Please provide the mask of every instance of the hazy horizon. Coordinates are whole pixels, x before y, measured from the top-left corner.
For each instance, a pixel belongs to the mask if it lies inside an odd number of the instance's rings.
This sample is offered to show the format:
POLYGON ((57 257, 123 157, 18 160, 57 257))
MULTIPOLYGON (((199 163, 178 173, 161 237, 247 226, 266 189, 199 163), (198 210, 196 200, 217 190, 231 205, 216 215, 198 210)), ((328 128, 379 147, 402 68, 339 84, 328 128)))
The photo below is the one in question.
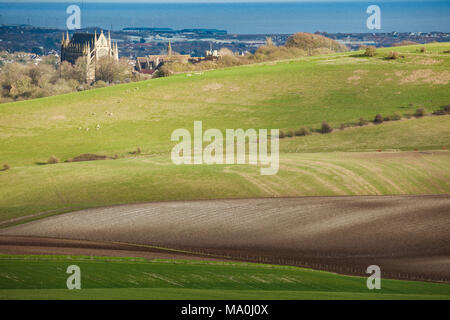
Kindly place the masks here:
POLYGON ((428 32, 437 31, 450 32, 450 24, 448 18, 450 14, 450 2, 437 0, 421 1, 385 1, 371 2, 355 0, 351 1, 267 1, 217 1, 209 2, 187 0, 183 1, 175 0, 163 3, 159 0, 137 0, 133 6, 120 0, 106 2, 97 0, 71 1, 50 1, 25 0, 13 3, 0 0, 0 24, 27 24, 39 27, 52 27, 66 29, 67 9, 68 4, 78 4, 81 8, 81 27, 98 27, 115 30, 127 27, 165 27, 175 29, 188 29, 197 28, 226 30, 230 33, 241 34, 285 34, 299 31, 312 32, 320 31, 327 32, 357 33, 370 32, 428 32), (382 24, 379 30, 368 29, 366 23, 368 16, 366 11, 369 4, 377 3, 381 8, 382 24))

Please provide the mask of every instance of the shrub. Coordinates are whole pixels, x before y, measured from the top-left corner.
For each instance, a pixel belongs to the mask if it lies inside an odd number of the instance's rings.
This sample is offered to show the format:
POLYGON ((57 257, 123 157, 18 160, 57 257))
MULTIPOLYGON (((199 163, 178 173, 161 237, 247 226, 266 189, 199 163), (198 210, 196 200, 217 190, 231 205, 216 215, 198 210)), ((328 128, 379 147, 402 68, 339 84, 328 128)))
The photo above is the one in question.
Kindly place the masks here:
POLYGON ((403 41, 395 43, 391 46, 395 47, 402 46, 416 45, 419 43, 407 40, 403 40, 403 41))
POLYGON ((96 81, 102 80, 106 83, 114 83, 114 81, 121 80, 131 77, 132 73, 130 68, 126 59, 121 59, 117 61, 109 57, 100 58, 96 64, 95 77, 96 81))
POLYGON ((387 121, 396 121, 401 120, 401 116, 398 114, 392 114, 394 115, 390 115, 383 118, 385 119, 382 120, 387 121))
POLYGON ((281 139, 285 138, 286 135, 285 135, 284 131, 280 130, 279 133, 279 138, 281 139))
POLYGON ((105 81, 101 80, 97 80, 93 85, 93 88, 102 88, 107 86, 107 83, 105 81))
POLYGON ((391 53, 390 51, 386 58, 390 60, 395 60, 399 58, 400 56, 400 54, 399 53, 395 51, 391 51, 391 53))
POLYGON ((10 166, 8 164, 4 164, 3 167, 3 171, 6 171, 10 169, 10 166))
POLYGON ((87 161, 106 160, 107 158, 108 157, 103 155, 89 154, 84 154, 80 155, 71 159, 67 160, 67 162, 78 162, 87 161))
POLYGON ((306 136, 311 134, 310 130, 308 128, 304 127, 301 128, 296 131, 295 130, 295 135, 298 136, 306 136))
POLYGON ((418 118, 418 117, 422 117, 426 115, 426 109, 424 108, 419 108, 419 110, 418 108, 414 114, 414 116, 418 118))
POLYGON ((405 113, 407 114, 404 114, 404 117, 408 119, 410 119, 414 116, 413 115, 409 113, 405 113))
POLYGON ((232 55, 234 54, 229 55, 230 54, 222 56, 221 57, 217 62, 217 65, 220 67, 227 67, 236 66, 242 64, 239 57, 232 55))
POLYGON ((426 47, 422 47, 418 50, 422 53, 425 53, 426 51, 426 47))
POLYGON ((286 47, 291 48, 295 47, 306 51, 311 54, 314 49, 326 48, 334 52, 343 52, 348 51, 348 48, 344 45, 332 39, 320 35, 302 32, 299 32, 289 37, 285 45, 286 47))
POLYGON ((324 134, 329 133, 330 133, 334 130, 333 129, 326 121, 324 121, 321 126, 320 132, 324 134))
POLYGON ((56 156, 51 156, 47 161, 48 164, 55 164, 59 162, 58 158, 54 157, 56 156))
POLYGON ((445 115, 448 113, 442 109, 438 110, 437 110, 432 113, 434 115, 440 116, 441 115, 445 115))
POLYGON ((162 67, 157 70, 154 74, 154 77, 157 78, 162 77, 166 77, 170 76, 173 72, 171 71, 167 65, 163 65, 162 67))
POLYGON ((358 125, 360 126, 364 126, 368 124, 368 121, 361 117, 359 120, 359 121, 358 125))
POLYGON ((376 47, 374 46, 370 46, 366 48, 364 55, 370 57, 372 57, 376 55, 376 47))
POLYGON ((271 37, 266 37, 266 46, 274 46, 274 45, 273 41, 271 37))
POLYGON ((377 114, 375 117, 373 122, 376 124, 380 124, 383 123, 384 119, 380 114, 377 114))
POLYGON ((136 154, 134 155, 141 154, 141 148, 140 147, 136 147, 138 148, 134 151, 130 152, 132 154, 136 154))
POLYGON ((248 59, 244 57, 239 59, 239 64, 249 63, 253 61, 269 61, 285 59, 290 59, 304 56, 308 55, 306 51, 295 47, 288 48, 284 46, 273 46, 275 45, 269 46, 264 45, 259 47, 253 55, 248 56, 248 59))
POLYGON ((234 56, 233 50, 232 52, 230 49, 223 47, 225 48, 221 48, 218 53, 221 57, 228 56, 234 56))
POLYGON ((288 131, 286 134, 287 137, 293 137, 294 135, 293 131, 288 131))

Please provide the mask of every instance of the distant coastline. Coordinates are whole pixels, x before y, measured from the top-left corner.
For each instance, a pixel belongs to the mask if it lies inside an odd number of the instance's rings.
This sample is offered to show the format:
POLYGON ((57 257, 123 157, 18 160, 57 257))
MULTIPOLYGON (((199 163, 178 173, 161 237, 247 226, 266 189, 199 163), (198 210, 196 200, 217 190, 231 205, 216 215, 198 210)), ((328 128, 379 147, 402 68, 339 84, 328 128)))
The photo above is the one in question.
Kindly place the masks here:
MULTIPOLYGON (((79 4, 82 10, 82 27, 100 27, 104 29, 121 30, 126 27, 137 28, 170 28, 179 30, 184 29, 213 29, 226 30, 232 34, 289 34, 300 30, 306 32, 357 33, 372 32, 366 28, 367 8, 369 2, 311 3, 197 3, 173 4, 115 3, 83 3, 79 1, 71 1, 70 3, 79 4)), ((375 32, 450 32, 450 1, 394 1, 380 3, 382 14, 382 29, 375 32)), ((64 29, 67 17, 66 10, 68 3, 32 3, 0 2, 0 25, 13 25, 26 24, 41 27, 48 27, 64 29)))

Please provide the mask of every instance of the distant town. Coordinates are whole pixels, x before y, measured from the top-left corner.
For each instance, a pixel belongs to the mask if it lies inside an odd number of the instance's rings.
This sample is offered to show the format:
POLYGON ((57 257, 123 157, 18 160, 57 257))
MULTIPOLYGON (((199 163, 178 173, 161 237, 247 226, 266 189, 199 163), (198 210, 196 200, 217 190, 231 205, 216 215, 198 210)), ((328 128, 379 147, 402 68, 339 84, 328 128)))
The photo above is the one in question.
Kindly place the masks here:
MULTIPOLYGON (((203 57, 207 49, 211 51, 226 48, 237 54, 254 53, 260 46, 265 44, 267 37, 270 37, 275 45, 283 45, 291 34, 229 34, 226 30, 206 29, 192 29, 174 30, 170 28, 131 28, 111 31, 111 39, 118 44, 120 57, 124 57, 134 60, 138 57, 142 57, 150 55, 159 55, 167 53, 167 45, 170 40, 174 52, 184 55, 189 55, 193 57, 203 57)), ((33 53, 38 56, 60 53, 61 47, 61 34, 66 32, 66 30, 36 27, 28 25, 2 25, 0 29, 0 51, 33 53)), ((351 50, 355 50, 364 45, 369 45, 379 47, 389 47, 398 43, 407 42, 423 43, 438 42, 450 42, 450 33, 439 32, 423 33, 337 33, 315 32, 344 44, 351 50)), ((90 33, 101 33, 101 28, 87 28, 76 31, 90 33)), ((71 36, 74 32, 69 32, 71 36)))
MULTIPOLYGON (((365 49, 365 56, 375 56, 377 47, 388 47, 436 42, 450 42, 450 34, 441 32, 425 33, 354 33, 350 34, 338 33, 333 34, 317 32, 315 34, 300 32, 293 34, 229 34, 226 30, 208 29, 191 29, 175 30, 168 28, 125 28, 119 31, 103 30, 99 28, 90 28, 73 31, 35 27, 27 25, 4 26, 0 26, 0 78, 1 82, 0 103, 40 97, 112 85, 168 76, 178 73, 200 73, 205 70, 262 62, 294 58, 360 49, 365 49)), ((399 57, 399 53, 394 50, 390 53, 392 59, 399 57)))

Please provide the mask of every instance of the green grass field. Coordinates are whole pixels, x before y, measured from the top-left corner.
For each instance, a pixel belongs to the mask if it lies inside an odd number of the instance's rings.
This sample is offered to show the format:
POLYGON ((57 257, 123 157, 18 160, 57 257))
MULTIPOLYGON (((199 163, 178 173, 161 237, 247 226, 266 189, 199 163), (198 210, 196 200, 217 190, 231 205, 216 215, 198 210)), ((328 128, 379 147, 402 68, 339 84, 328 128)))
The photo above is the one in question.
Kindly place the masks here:
POLYGON ((392 280, 382 280, 382 290, 369 291, 366 286, 366 278, 338 275, 331 273, 293 267, 227 262, 172 261, 162 260, 147 261, 143 259, 121 258, 68 257, 50 256, 0 256, 0 299, 436 299, 450 299, 450 286, 446 284, 428 283, 392 280), (68 265, 78 265, 81 270, 81 290, 66 290, 67 270, 68 265))
POLYGON ((442 52, 450 48, 450 44, 427 44, 427 53, 418 53, 418 46, 396 48, 405 58, 393 61, 383 59, 390 48, 378 49, 378 55, 372 58, 362 57, 361 51, 303 58, 290 61, 274 62, 210 71, 190 76, 184 74, 141 82, 46 98, 0 105, 0 165, 8 164, 12 169, 0 172, 0 221, 42 213, 40 217, 81 208, 137 202, 190 199, 367 194, 438 194, 450 192, 448 163, 450 143, 450 116, 433 116, 336 131, 330 134, 282 139, 280 147, 281 168, 277 176, 261 178, 258 168, 250 166, 174 166, 169 153, 175 143, 170 141, 171 132, 178 128, 192 129, 194 120, 202 120, 204 129, 213 128, 279 128, 283 130, 295 130, 304 125, 317 130, 324 119, 337 128, 343 123, 357 122, 361 116, 370 121, 378 113, 384 115, 413 113, 417 108, 424 107, 430 112, 450 103, 449 77, 450 55, 442 52), (109 156, 118 155, 118 160, 43 165, 52 154, 63 161, 84 153, 95 153, 109 156), (129 154, 139 146, 143 153, 138 156, 129 154), (423 154, 399 153, 417 150, 427 152, 423 154))

